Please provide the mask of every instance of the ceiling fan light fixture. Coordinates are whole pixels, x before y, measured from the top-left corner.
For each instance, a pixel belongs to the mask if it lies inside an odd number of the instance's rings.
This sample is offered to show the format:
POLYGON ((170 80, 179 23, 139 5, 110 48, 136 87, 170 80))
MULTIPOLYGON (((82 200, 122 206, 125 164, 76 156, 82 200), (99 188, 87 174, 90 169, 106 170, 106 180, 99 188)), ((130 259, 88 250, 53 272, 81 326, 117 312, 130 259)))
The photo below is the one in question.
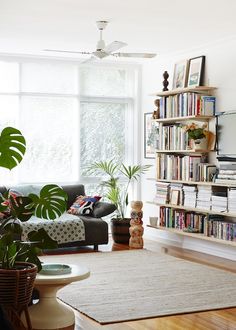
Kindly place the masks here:
POLYGON ((96 24, 99 30, 104 30, 106 27, 108 23, 108 21, 104 20, 102 21, 97 21, 96 24))
POLYGON ((97 58, 101 59, 108 56, 109 54, 101 50, 96 50, 95 52, 91 52, 93 53, 91 54, 97 58))

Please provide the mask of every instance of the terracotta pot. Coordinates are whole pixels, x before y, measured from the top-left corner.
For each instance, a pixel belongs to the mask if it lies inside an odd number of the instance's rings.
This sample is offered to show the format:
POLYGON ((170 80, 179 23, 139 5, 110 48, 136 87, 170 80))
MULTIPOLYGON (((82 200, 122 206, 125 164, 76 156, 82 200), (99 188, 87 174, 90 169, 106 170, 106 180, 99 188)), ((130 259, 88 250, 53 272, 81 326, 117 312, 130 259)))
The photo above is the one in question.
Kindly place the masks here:
POLYGON ((112 237, 115 243, 120 243, 127 244, 129 243, 130 235, 129 231, 130 225, 130 218, 112 218, 111 221, 111 227, 112 237))

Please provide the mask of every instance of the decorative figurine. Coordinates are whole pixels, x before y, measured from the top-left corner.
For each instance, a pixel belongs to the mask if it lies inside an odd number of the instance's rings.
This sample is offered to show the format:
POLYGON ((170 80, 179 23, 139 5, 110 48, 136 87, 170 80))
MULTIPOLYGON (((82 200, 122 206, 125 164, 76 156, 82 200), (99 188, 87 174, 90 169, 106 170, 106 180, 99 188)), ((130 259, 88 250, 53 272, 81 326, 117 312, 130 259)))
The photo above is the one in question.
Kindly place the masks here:
POLYGON ((143 215, 142 209, 143 205, 142 201, 132 201, 131 204, 131 218, 129 231, 131 236, 129 242, 129 247, 139 249, 143 248, 143 237, 142 239, 144 229, 142 225, 143 223, 142 219, 143 215))
POLYGON ((169 75, 167 71, 164 71, 163 76, 164 80, 163 83, 163 87, 164 85, 163 91, 168 91, 167 85, 168 87, 169 83, 167 79, 169 78, 169 75))
POLYGON ((156 99, 154 102, 154 103, 157 108, 157 109, 153 111, 153 119, 159 119, 160 117, 160 99, 156 99))

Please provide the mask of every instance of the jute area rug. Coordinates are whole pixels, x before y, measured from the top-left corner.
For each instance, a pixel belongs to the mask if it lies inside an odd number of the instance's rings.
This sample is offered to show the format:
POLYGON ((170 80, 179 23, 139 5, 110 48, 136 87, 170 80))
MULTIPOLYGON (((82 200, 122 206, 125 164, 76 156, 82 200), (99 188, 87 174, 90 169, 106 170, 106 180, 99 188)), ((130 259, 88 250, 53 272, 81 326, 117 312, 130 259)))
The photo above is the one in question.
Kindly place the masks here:
POLYGON ((175 314, 209 310, 236 306, 236 274, 187 261, 164 254, 143 250, 126 251, 57 256, 49 256, 41 258, 46 262, 56 262, 86 265, 91 271, 91 275, 88 279, 70 284, 59 291, 58 296, 64 302, 102 324, 147 318, 175 314))

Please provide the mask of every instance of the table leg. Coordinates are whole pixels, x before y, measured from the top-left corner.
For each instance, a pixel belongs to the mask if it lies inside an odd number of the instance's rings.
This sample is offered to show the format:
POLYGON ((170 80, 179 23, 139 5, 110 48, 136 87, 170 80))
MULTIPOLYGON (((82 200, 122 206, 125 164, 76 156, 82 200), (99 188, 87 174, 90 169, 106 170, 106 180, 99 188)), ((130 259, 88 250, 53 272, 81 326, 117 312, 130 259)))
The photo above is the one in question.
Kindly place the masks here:
POLYGON ((40 294, 39 302, 29 307, 29 312, 32 325, 33 329, 55 329, 67 327, 73 325, 75 321, 74 311, 70 307, 66 305, 56 298, 57 291, 65 285, 37 285, 35 286, 39 291, 39 296, 40 294))

